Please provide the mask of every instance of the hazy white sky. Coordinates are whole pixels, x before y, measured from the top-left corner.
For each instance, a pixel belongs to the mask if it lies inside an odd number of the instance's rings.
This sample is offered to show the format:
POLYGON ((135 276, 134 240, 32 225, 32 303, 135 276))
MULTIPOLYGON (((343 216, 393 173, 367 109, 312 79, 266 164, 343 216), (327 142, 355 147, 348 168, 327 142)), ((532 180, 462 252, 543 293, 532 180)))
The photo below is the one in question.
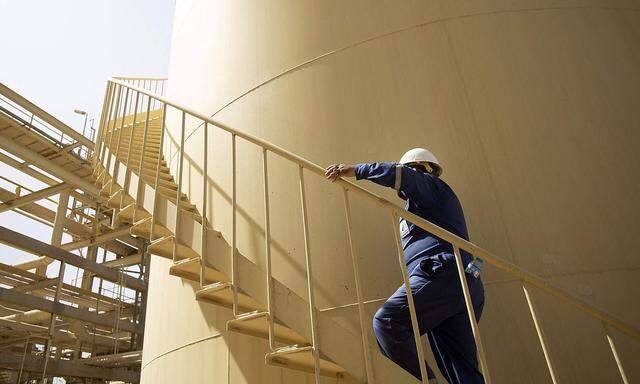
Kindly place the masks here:
MULTIPOLYGON (((73 113, 73 109, 83 109, 98 121, 107 78, 111 76, 153 76, 166 75, 168 68, 174 0, 0 0, 0 81, 77 130, 82 131, 83 118, 73 113)), ((50 241, 51 229, 12 212, 0 213, 0 225, 19 230, 44 241, 50 241)), ((7 263, 15 263, 32 257, 0 245, 0 261, 7 263)), ((14 179, 16 175, 10 167, 0 163, 0 175, 14 179)), ((37 189, 40 185, 27 178, 21 181, 37 189)), ((0 180, 0 187, 13 190, 10 184, 0 180)))
POLYGON ((73 108, 82 108, 98 118, 107 77, 118 75, 166 75, 168 67, 174 0, 0 0, 0 45, 2 52, 0 63, 0 81, 23 95, 66 123, 75 127, 81 124, 81 118, 73 113, 73 108))

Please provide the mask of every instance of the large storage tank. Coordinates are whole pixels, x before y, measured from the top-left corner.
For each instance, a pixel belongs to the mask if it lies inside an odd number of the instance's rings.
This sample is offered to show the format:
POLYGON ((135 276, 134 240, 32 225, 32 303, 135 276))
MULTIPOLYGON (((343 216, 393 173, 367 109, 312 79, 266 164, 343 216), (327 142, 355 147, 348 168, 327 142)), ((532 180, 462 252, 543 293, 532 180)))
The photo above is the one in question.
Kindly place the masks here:
MULTIPOLYGON (((444 164, 444 179, 456 190, 464 206, 472 240, 499 255, 570 290, 634 325, 640 324, 638 272, 639 161, 640 131, 640 5, 635 1, 334 1, 288 0, 251 1, 177 0, 167 96, 243 131, 252 133, 324 166, 333 162, 395 161, 410 147, 429 147, 444 164)), ((168 263, 153 259, 142 378, 144 383, 288 383, 313 382, 307 375, 264 365, 265 341, 223 331, 231 311, 194 301, 195 286, 167 274, 168 263)), ((519 281, 488 267, 485 276, 487 303, 481 327, 494 383, 551 383, 519 281)), ((607 383, 620 382, 601 324, 539 292, 533 292, 561 383, 607 383)), ((327 309, 354 302, 354 286, 346 239, 341 191, 313 175, 307 175, 311 242, 318 308, 327 309)), ((269 157, 274 267, 274 276, 304 297, 306 293, 303 244, 296 168, 275 157, 269 157)), ((354 198, 355 244, 363 271, 365 297, 370 300, 388 296, 401 282, 389 217, 365 202, 354 198)), ((238 251, 264 266, 264 252, 261 153, 255 146, 238 142, 238 251)), ((228 240, 230 223, 230 135, 213 133, 209 144, 210 214, 214 225, 228 240)), ((202 127, 189 121, 187 153, 191 160, 185 186, 193 202, 201 205, 202 157, 202 127)), ((614 332, 614 337, 631 381, 640 381, 639 345, 614 332)), ((353 307, 324 311, 356 329, 353 307)), ((168 119, 174 141, 178 138, 176 119, 168 119)), ((397 202, 393 192, 365 185, 397 202)), ((374 312, 379 302, 367 306, 374 312)))

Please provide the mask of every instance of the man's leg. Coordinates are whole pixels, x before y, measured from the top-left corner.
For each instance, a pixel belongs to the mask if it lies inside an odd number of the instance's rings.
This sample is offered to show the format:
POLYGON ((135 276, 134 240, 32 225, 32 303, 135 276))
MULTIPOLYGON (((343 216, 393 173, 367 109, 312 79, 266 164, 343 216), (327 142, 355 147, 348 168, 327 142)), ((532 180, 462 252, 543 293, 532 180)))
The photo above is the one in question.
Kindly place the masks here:
MULTIPOLYGON (((416 347, 407 305, 406 292, 404 286, 401 286, 385 303, 376 313, 373 320, 373 328, 382 353, 388 358, 419 379, 421 376, 416 347)), ((413 275, 410 280, 412 292, 415 292, 427 283, 423 279, 413 275)))
MULTIPOLYGON (((484 384, 484 379, 479 369, 476 351, 476 347, 466 309, 445 320, 436 327, 428 331, 428 338, 436 359, 439 368, 450 384, 484 384)), ((484 303, 484 296, 481 287, 476 287, 472 292, 472 299, 477 320, 481 317, 484 303)), ((478 285, 474 281, 471 285, 478 285)))
MULTIPOLYGON (((405 288, 401 286, 385 303, 377 312, 373 321, 374 332, 381 350, 383 354, 417 378, 421 379, 418 356, 408 306, 405 288)), ((440 296, 441 289, 439 281, 423 276, 415 275, 410 277, 410 281, 417 313, 420 333, 424 334, 428 328, 435 326, 448 316, 448 306, 443 304, 446 300, 440 296)), ((435 378, 432 371, 428 368, 428 378, 435 378)))

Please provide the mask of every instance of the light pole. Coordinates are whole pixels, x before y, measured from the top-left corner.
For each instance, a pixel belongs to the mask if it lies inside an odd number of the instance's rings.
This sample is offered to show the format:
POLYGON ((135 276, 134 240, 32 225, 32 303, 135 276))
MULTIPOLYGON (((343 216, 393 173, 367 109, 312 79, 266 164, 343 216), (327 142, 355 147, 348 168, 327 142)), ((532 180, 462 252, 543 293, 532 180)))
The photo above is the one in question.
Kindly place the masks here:
POLYGON ((75 109, 74 112, 75 113, 81 115, 85 116, 84 117, 83 131, 82 133, 84 137, 85 135, 86 127, 88 114, 84 111, 79 109, 75 109))
POLYGON ((91 133, 91 135, 89 138, 92 142, 94 139, 95 131, 94 126, 94 122, 95 118, 91 118, 90 120, 89 118, 89 129, 91 133))
MULTIPOLYGON (((88 116, 87 112, 79 109, 75 109, 74 112, 75 113, 84 116, 83 130, 82 133, 83 137, 86 137, 86 132, 87 120, 88 116)), ((79 148, 77 150, 78 155, 82 156, 82 150, 83 149, 79 148)), ((86 156, 86 151, 85 154, 86 156)))

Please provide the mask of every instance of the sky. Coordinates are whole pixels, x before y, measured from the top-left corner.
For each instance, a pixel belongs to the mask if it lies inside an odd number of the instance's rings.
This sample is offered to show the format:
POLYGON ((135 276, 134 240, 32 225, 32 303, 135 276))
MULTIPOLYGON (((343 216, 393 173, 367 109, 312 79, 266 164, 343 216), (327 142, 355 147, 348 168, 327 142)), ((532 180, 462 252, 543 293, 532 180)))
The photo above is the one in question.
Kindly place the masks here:
MULTIPOLYGON (((0 81, 76 130, 82 131, 84 118, 74 113, 74 108, 88 112, 89 119, 95 118, 97 127, 107 79, 112 76, 164 76, 168 73, 173 15, 176 0, 0 0, 0 81)), ((10 211, 0 214, 0 225, 7 227, 48 242, 52 234, 49 227, 10 211)), ((29 177, 24 177, 10 167, 0 162, 0 176, 21 182, 32 189, 43 188, 42 184, 29 177)), ((0 244, 0 261, 12 264, 34 258, 0 244)), ((15 189, 10 183, 0 179, 0 186, 5 189, 15 189)), ((76 272, 73 268, 66 271, 65 280, 76 272)), ((42 205, 52 208, 54 204, 43 202, 42 205)))

